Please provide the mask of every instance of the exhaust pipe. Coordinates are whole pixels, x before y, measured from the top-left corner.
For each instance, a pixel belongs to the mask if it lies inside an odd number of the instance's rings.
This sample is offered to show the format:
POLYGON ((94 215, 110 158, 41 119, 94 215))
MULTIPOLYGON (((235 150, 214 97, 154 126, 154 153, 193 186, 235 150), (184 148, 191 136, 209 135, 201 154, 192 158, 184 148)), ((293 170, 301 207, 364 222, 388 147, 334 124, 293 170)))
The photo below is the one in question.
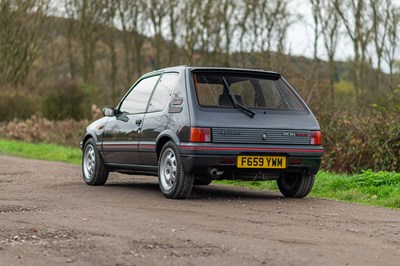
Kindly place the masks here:
POLYGON ((208 172, 211 176, 215 177, 219 177, 224 174, 224 171, 219 171, 217 168, 213 167, 215 168, 208 168, 208 172))

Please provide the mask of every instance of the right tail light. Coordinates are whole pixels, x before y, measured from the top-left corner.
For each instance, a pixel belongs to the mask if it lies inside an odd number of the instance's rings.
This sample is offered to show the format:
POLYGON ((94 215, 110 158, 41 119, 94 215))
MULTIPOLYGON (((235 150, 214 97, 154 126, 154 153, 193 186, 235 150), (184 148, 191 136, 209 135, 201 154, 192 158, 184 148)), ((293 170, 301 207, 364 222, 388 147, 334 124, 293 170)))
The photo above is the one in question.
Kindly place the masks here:
POLYGON ((310 144, 313 145, 320 145, 322 144, 322 140, 321 131, 311 131, 310 138, 311 136, 310 140, 310 144))

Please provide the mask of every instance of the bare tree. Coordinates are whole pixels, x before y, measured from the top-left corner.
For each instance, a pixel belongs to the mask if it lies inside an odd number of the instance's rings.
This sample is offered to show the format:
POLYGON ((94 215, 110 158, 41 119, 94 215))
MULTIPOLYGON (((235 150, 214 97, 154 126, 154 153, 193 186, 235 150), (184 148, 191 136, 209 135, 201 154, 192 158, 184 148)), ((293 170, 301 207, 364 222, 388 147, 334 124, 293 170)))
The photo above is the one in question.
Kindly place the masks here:
POLYGON ((0 83, 6 83, 16 85, 23 85, 28 77, 32 66, 39 54, 39 48, 40 44, 43 39, 43 25, 46 18, 46 13, 49 8, 49 2, 46 0, 28 0, 24 1, 10 0, 2 0, 0 3, 0 76, 0 83))
POLYGON ((390 82, 390 86, 393 91, 396 87, 394 69, 396 61, 396 57, 397 49, 400 43, 400 7, 393 7, 390 11, 389 15, 388 26, 388 32, 387 41, 385 44, 383 56, 389 67, 390 82))
POLYGON ((76 37, 76 33, 75 35, 77 21, 74 18, 75 16, 73 12, 74 9, 71 1, 65 1, 64 3, 64 7, 67 17, 69 18, 67 22, 67 30, 66 34, 67 44, 67 51, 69 70, 69 75, 70 75, 72 79, 76 78, 76 61, 74 57, 76 51, 74 48, 74 40, 76 37))
POLYGON ((199 48, 200 36, 201 32, 200 28, 202 27, 201 20, 200 23, 198 19, 202 17, 203 13, 202 5, 203 1, 199 0, 189 0, 184 2, 183 7, 184 12, 180 15, 182 15, 181 31, 180 36, 183 47, 186 54, 186 62, 193 62, 193 53, 194 55, 196 44, 199 48))
MULTIPOLYGON (((215 8, 216 2, 212 0, 206 0, 202 2, 201 11, 199 19, 199 22, 201 26, 201 31, 199 32, 200 38, 200 45, 199 49, 202 57, 202 64, 208 64, 206 63, 212 60, 208 60, 210 56, 209 56, 211 52, 213 44, 212 37, 215 32, 220 32, 220 25, 215 23, 215 8)), ((217 60, 216 56, 211 55, 214 60, 217 60)))
POLYGON ((142 71, 143 59, 141 51, 145 40, 145 38, 143 35, 147 18, 147 13, 145 12, 147 5, 147 0, 139 0, 135 1, 127 0, 117 0, 119 17, 122 26, 123 32, 124 58, 124 63, 126 74, 127 84, 131 84, 134 79, 133 74, 133 67, 132 65, 133 61, 136 71, 136 76, 141 75, 142 71))
POLYGON ((311 5, 313 21, 314 25, 314 45, 313 49, 314 55, 314 61, 312 65, 312 71, 315 82, 313 82, 313 87, 315 87, 311 90, 320 90, 319 73, 318 45, 321 28, 320 15, 319 15, 321 11, 321 4, 322 6, 321 0, 309 0, 311 5))
POLYGON ((93 82, 95 66, 95 60, 94 55, 97 42, 101 35, 99 24, 101 23, 103 15, 104 9, 103 3, 101 1, 79 0, 65 0, 65 7, 69 8, 66 12, 70 19, 78 21, 78 35, 82 49, 83 67, 83 78, 84 82, 89 84, 93 82))
POLYGON ((177 56, 177 32, 179 26, 179 22, 183 12, 187 11, 182 9, 183 4, 176 0, 170 0, 168 3, 168 22, 169 26, 170 40, 168 52, 168 65, 175 65, 178 63, 179 59, 177 56))
POLYGON ((321 34, 323 38, 325 50, 327 54, 328 58, 328 62, 329 82, 330 86, 329 89, 329 93, 331 101, 335 104, 335 62, 334 60, 336 52, 339 39, 340 24, 339 15, 335 8, 334 3, 331 1, 323 0, 322 4, 318 10, 318 14, 320 22, 321 28, 321 34))
POLYGON ((223 0, 219 8, 218 13, 222 20, 222 26, 225 46, 224 53, 225 53, 224 60, 224 65, 228 67, 229 67, 230 63, 229 62, 231 47, 232 38, 234 38, 234 33, 236 29, 236 25, 233 25, 237 23, 238 22, 234 20, 237 18, 236 11, 237 13, 237 5, 235 1, 225 0, 223 0))
POLYGON ((337 11, 341 18, 346 29, 347 34, 350 38, 353 44, 355 71, 355 79, 356 99, 359 99, 361 92, 365 91, 364 75, 367 53, 367 46, 371 43, 372 27, 372 23, 368 15, 368 6, 365 0, 335 0, 335 6, 337 11))
POLYGON ((314 45, 313 49, 314 55, 314 60, 317 60, 318 58, 318 44, 320 32, 321 31, 320 26, 321 23, 320 22, 321 4, 322 6, 321 0, 309 0, 311 5, 312 10, 312 14, 314 26, 314 45))
POLYGON ((163 66, 163 47, 164 41, 163 34, 163 24, 167 17, 168 11, 168 0, 150 0, 149 6, 147 10, 149 15, 149 19, 154 33, 154 45, 156 50, 155 61, 156 68, 159 68, 163 66))
POLYGON ((287 30, 291 23, 293 18, 288 9, 288 0, 280 1, 267 1, 247 0, 246 2, 247 8, 245 9, 247 21, 245 28, 247 29, 247 37, 251 44, 251 53, 260 52, 265 55, 264 65, 271 67, 274 65, 276 60, 272 57, 273 53, 283 53, 284 49, 284 41, 286 37, 287 30))
POLYGON ((111 67, 110 76, 110 87, 112 94, 112 101, 115 103, 117 99, 117 93, 116 88, 117 78, 118 66, 117 62, 116 39, 116 33, 115 22, 117 15, 117 3, 112 0, 102 0, 104 1, 103 5, 105 9, 104 23, 106 32, 105 31, 104 38, 105 42, 109 49, 110 53, 110 63, 111 67))
POLYGON ((380 83, 381 67, 383 56, 384 49, 388 33, 389 27, 390 12, 393 7, 391 0, 370 0, 371 12, 371 16, 373 21, 373 25, 372 29, 373 31, 373 41, 376 54, 375 54, 377 62, 377 66, 375 72, 375 82, 376 80, 375 88, 379 91, 380 83))
POLYGON ((213 65, 220 65, 223 60, 224 60, 221 56, 223 52, 224 47, 223 42, 224 37, 223 36, 223 19, 220 2, 216 1, 208 0, 202 8, 202 14, 201 23, 202 27, 201 38, 201 44, 202 42, 201 50, 204 58, 203 63, 213 65))

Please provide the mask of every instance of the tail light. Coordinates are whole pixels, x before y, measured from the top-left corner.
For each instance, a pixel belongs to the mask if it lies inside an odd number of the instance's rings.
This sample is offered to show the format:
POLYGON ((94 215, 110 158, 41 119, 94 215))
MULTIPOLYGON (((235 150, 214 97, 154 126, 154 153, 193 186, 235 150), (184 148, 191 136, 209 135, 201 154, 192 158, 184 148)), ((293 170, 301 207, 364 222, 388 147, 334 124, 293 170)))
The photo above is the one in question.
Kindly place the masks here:
POLYGON ((321 133, 320 131, 311 131, 310 137, 311 135, 310 144, 313 145, 320 145, 322 144, 322 140, 321 133))
POLYGON ((211 129, 209 128, 191 128, 190 131, 190 142, 211 142, 211 129))

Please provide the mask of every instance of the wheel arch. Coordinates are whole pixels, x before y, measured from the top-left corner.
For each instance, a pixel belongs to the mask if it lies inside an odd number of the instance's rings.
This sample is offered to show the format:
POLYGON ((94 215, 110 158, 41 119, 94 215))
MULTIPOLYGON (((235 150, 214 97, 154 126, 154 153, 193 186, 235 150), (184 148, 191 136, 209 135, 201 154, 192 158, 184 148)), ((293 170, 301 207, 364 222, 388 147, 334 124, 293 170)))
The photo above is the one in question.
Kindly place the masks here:
POLYGON ((96 138, 95 134, 90 133, 86 133, 84 137, 83 138, 81 146, 82 150, 83 150, 87 141, 92 138, 95 142, 95 143, 99 142, 97 140, 97 136, 96 138))
POLYGON ((168 141, 172 141, 177 145, 180 143, 179 139, 172 131, 168 130, 159 135, 156 141, 156 149, 157 159, 159 159, 160 154, 163 147, 168 141))

